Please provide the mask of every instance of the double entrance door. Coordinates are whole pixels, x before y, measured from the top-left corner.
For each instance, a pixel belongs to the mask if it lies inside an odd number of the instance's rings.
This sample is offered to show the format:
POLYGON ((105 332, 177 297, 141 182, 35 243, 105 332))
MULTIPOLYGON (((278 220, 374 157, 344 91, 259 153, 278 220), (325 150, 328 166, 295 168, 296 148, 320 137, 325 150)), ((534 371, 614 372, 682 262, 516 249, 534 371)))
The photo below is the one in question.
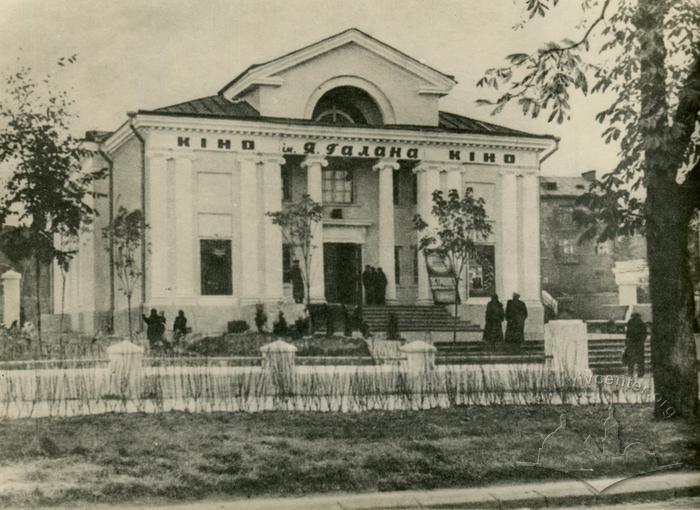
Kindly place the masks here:
POLYGON ((361 275, 362 267, 362 260, 361 245, 353 243, 324 243, 323 253, 325 290, 325 298, 328 303, 361 304, 362 300, 361 275))

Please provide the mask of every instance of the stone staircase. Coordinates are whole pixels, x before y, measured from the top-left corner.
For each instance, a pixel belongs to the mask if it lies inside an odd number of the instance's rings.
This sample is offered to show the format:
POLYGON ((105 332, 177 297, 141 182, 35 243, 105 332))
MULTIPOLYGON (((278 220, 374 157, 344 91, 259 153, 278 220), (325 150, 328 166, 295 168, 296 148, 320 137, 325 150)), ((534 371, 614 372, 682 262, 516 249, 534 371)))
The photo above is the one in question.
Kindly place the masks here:
MULTIPOLYGON (((390 312, 397 315, 399 332, 414 332, 418 331, 449 332, 453 331, 454 325, 454 317, 442 306, 434 305, 422 306, 393 305, 389 306, 365 306, 362 310, 363 317, 373 332, 381 332, 386 331, 390 312)), ((466 321, 458 320, 456 326, 457 331, 463 332, 468 331, 480 331, 480 327, 466 321)))
MULTIPOLYGON (((593 334, 589 333, 588 346, 588 365, 594 375, 623 375, 627 373, 627 367, 622 364, 622 356, 625 346, 625 339, 624 335, 601 334, 593 334)), ((645 371, 651 372, 651 349, 648 337, 645 346, 645 371)))
POLYGON ((529 363, 545 363, 544 340, 535 340, 533 341, 525 341, 518 350, 508 350, 502 347, 495 351, 490 351, 483 342, 436 342, 432 344, 437 348, 436 357, 436 364, 487 364, 502 363, 506 364, 529 363))

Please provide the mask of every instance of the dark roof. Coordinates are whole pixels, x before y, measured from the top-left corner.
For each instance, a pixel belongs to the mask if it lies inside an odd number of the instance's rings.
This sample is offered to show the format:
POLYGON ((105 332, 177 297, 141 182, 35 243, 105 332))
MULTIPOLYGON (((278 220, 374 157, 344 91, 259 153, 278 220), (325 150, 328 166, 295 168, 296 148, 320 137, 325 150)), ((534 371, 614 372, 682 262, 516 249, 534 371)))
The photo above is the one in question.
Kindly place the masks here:
MULTIPOLYGON (((139 114, 149 114, 190 117, 209 117, 240 120, 256 120, 277 123, 341 127, 336 125, 319 122, 307 119, 300 119, 276 117, 266 117, 260 116, 257 110, 244 100, 232 102, 218 95, 201 98, 153 110, 139 110, 139 114)), ((529 137, 554 139, 553 135, 542 135, 525 132, 451 113, 439 111, 439 126, 392 124, 380 126, 369 126, 378 129, 399 129, 423 131, 464 133, 488 135, 529 137)), ((363 125, 344 125, 343 128, 368 127, 363 125)))
POLYGON ((215 95, 184 102, 156 109, 152 112, 165 113, 196 114, 197 115, 209 115, 219 117, 259 117, 257 110, 243 100, 233 102, 226 99, 219 95, 215 95))
POLYGON ((375 38, 363 31, 356 28, 351 28, 332 35, 310 44, 265 62, 252 64, 223 87, 219 92, 220 94, 239 81, 251 71, 255 69, 283 59, 303 51, 311 47, 351 31, 360 33, 368 38, 385 46, 416 62, 451 80, 455 81, 455 77, 451 75, 442 72, 430 66, 425 64, 401 51, 375 38))
POLYGON ((439 126, 446 129, 457 129, 463 132, 467 132, 479 134, 487 134, 509 136, 541 136, 545 137, 550 135, 537 135, 486 122, 456 114, 443 111, 439 111, 439 126))
POLYGON ((111 131, 89 130, 91 131, 86 131, 84 139, 89 142, 93 142, 100 143, 108 138, 112 133, 111 131))
POLYGON ((540 176, 540 188, 541 196, 560 197, 574 197, 582 195, 589 190, 590 182, 582 177, 540 176))

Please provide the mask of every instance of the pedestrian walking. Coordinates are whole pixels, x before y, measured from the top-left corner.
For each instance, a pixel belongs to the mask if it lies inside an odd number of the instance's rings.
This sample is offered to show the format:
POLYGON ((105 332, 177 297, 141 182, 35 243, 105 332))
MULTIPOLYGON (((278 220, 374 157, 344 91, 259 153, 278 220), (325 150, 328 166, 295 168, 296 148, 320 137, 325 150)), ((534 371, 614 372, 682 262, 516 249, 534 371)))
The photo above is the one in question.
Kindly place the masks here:
POLYGON ((507 303, 505 312, 505 316, 507 323, 505 339, 506 344, 513 347, 520 347, 524 341, 524 327, 525 321, 528 315, 527 308, 524 302, 519 299, 521 297, 516 291, 507 303))
POLYGON ((301 270, 298 259, 295 259, 290 270, 290 277, 292 285, 293 295, 294 302, 299 304, 304 302, 305 293, 304 286, 303 276, 301 270))
POLYGON ((483 340, 490 349, 495 350, 496 346, 502 344, 504 340, 502 325, 505 315, 503 305, 499 300, 497 295, 493 294, 486 308, 485 317, 485 323, 483 336, 483 340))
POLYGON ((630 377, 634 377, 634 368, 637 367, 637 376, 641 378, 645 373, 644 348, 647 335, 647 326, 641 318, 641 314, 634 312, 626 325, 626 331, 625 350, 623 356, 623 363, 627 365, 628 369, 628 373, 630 377))

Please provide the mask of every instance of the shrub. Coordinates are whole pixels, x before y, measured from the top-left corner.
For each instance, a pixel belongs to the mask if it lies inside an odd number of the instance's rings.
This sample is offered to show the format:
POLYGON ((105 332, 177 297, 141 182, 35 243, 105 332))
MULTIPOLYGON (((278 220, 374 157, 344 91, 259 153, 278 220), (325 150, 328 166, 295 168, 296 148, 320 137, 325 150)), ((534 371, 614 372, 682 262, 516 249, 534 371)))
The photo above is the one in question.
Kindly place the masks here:
POLYGON ((248 331, 249 327, 247 322, 243 320, 228 321, 228 330, 227 328, 228 333, 242 333, 248 331))
POLYGON ((275 335, 286 336, 289 334, 289 330, 287 322, 285 317, 283 311, 280 310, 278 314, 278 320, 273 323, 273 332, 275 335))
POLYGON ((255 318, 254 318, 257 329, 259 333, 263 333, 264 327, 268 320, 267 315, 264 310, 264 304, 256 304, 255 318))

